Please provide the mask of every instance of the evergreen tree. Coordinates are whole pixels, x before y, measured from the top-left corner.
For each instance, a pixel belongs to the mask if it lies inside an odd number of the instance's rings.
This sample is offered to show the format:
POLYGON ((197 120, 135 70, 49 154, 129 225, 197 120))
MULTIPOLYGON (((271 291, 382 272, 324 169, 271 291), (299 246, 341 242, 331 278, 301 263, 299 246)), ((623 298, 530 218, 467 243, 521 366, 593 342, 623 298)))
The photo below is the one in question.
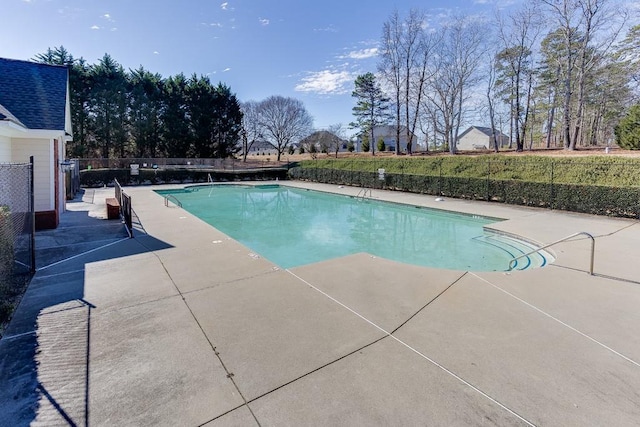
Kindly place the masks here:
MULTIPOLYGON (((356 77, 355 84, 355 89, 351 95, 357 99, 356 106, 352 108, 353 114, 356 118, 356 122, 352 123, 352 127, 359 128, 361 132, 371 134, 370 141, 375 141, 374 131, 376 126, 382 125, 389 122, 390 116, 388 112, 390 105, 390 99, 385 95, 376 79, 375 75, 371 72, 356 77)), ((375 150, 372 150, 372 154, 375 155, 375 150)))
POLYGON ((90 76, 92 87, 90 98, 90 113, 95 119, 95 138, 100 147, 102 158, 109 158, 112 154, 121 158, 128 157, 127 145, 128 141, 127 134, 127 85, 125 73, 121 65, 114 60, 106 53, 98 64, 91 67, 90 76))
POLYGON ((220 82, 214 90, 214 102, 212 106, 214 142, 214 149, 213 156, 219 158, 225 158, 234 156, 241 148, 240 141, 240 135, 242 128, 242 113, 239 102, 228 86, 220 82))
POLYGON ((185 158, 189 155, 192 142, 192 138, 189 121, 187 94, 187 81, 184 75, 181 73, 167 79, 162 86, 163 88, 161 121, 162 125, 161 134, 162 137, 161 148, 167 157, 174 158, 185 158))
POLYGON ((631 107, 627 115, 623 118, 615 129, 616 141, 620 147, 625 149, 636 150, 640 149, 640 103, 631 107))
POLYGON ((128 76, 130 99, 130 107, 129 118, 132 142, 135 144, 137 157, 156 157, 158 152, 161 127, 160 116, 161 111, 162 79, 159 74, 153 74, 146 70, 141 66, 139 69, 131 71, 128 76))

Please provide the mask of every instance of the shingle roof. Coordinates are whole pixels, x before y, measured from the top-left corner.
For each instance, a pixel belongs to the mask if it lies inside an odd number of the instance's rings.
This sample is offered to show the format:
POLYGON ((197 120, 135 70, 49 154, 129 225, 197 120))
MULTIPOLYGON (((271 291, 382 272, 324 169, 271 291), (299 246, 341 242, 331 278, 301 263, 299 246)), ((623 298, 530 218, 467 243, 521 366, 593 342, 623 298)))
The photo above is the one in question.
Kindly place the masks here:
POLYGON ((1 104, 0 105, 0 120, 7 120, 18 124, 24 127, 27 127, 18 119, 7 109, 1 104))
POLYGON ((0 58, 0 115, 4 116, 3 120, 15 120, 30 129, 65 130, 65 114, 68 76, 67 67, 42 64, 32 62, 0 58))
MULTIPOLYGON (((492 128, 486 127, 475 126, 471 126, 461 134, 460 133, 459 138, 463 136, 467 133, 471 131, 473 129, 475 129, 481 132, 490 137, 491 137, 493 133, 491 129, 492 128)), ((501 137, 507 137, 503 133, 496 129, 495 132, 496 136, 501 137)))

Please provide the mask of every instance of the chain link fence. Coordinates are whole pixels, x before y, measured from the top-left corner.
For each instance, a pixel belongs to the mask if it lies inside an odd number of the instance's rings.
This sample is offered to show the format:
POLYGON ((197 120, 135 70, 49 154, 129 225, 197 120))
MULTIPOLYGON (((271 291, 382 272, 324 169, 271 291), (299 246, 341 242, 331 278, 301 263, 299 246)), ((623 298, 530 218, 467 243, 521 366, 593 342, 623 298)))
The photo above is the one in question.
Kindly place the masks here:
POLYGON ((24 164, 0 164, 0 280, 7 281, 13 274, 31 272, 35 271, 35 256, 34 239, 35 235, 33 201, 33 162, 24 164))

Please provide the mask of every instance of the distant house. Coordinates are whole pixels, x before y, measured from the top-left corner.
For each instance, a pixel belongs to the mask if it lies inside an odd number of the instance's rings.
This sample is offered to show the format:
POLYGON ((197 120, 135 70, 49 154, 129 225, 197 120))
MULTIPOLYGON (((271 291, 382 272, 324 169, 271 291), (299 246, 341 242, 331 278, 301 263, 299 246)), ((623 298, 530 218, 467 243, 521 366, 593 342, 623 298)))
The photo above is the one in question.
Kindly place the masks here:
POLYGON ((266 141, 262 140, 256 140, 251 146, 248 151, 248 156, 267 155, 277 155, 277 149, 273 145, 266 141))
POLYGON ((461 134, 460 134, 456 145, 458 150, 482 150, 493 149, 493 137, 494 131, 500 148, 508 146, 509 142, 509 137, 498 130, 492 131, 492 129, 487 127, 471 126, 461 134))
POLYGON ((65 158, 65 142, 71 140, 72 136, 68 79, 68 71, 66 67, 41 64, 25 61, 0 58, 0 163, 28 163, 30 156, 34 156, 34 192, 37 229, 56 228, 59 223, 59 214, 65 210, 65 177, 61 164, 65 158))
MULTIPOLYGON (((372 142, 377 152, 377 145, 380 139, 384 139, 385 146, 387 151, 396 151, 397 137, 396 126, 390 125, 374 126, 373 132, 375 141, 369 141, 371 146, 372 142)), ((406 152, 408 138, 407 137, 407 128, 404 126, 400 126, 400 152, 406 152)), ((357 136, 356 145, 356 151, 362 151, 362 134, 357 136)), ((412 150, 414 151, 418 149, 417 140, 417 136, 413 135, 411 136, 412 146, 412 150)), ((368 132, 366 137, 371 138, 371 132, 368 132)))
POLYGON ((315 146, 317 152, 321 152, 324 150, 335 153, 335 149, 334 140, 338 143, 339 152, 347 151, 348 140, 339 137, 333 133, 325 130, 320 130, 313 133, 302 140, 298 145, 303 147, 307 151, 311 145, 315 146))

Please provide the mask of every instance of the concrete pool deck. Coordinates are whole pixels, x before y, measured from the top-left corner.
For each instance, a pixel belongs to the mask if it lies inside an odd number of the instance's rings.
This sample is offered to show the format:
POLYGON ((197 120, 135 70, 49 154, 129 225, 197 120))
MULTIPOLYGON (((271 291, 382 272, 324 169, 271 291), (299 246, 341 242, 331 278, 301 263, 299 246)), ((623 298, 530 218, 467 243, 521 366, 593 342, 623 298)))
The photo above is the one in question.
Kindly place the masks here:
MULTIPOLYGON (((282 269, 176 206, 166 207, 154 187, 125 188, 132 197, 137 220, 135 239, 129 239, 121 223, 106 220, 105 198, 114 196, 112 188, 85 191, 84 196, 69 203, 58 230, 37 233, 38 270, 0 343, 0 425, 183 425, 187 426, 316 425, 637 425, 640 416, 640 265, 636 251, 640 250, 640 223, 636 221, 453 199, 437 202, 430 196, 373 190, 373 198, 507 219, 490 227, 544 244, 581 231, 596 236, 594 276, 589 275, 590 240, 573 240, 550 248, 558 259, 548 267, 516 272, 464 272, 410 266, 362 254, 286 270, 282 269)), ((356 195, 360 188, 283 181, 285 185, 356 195)))

